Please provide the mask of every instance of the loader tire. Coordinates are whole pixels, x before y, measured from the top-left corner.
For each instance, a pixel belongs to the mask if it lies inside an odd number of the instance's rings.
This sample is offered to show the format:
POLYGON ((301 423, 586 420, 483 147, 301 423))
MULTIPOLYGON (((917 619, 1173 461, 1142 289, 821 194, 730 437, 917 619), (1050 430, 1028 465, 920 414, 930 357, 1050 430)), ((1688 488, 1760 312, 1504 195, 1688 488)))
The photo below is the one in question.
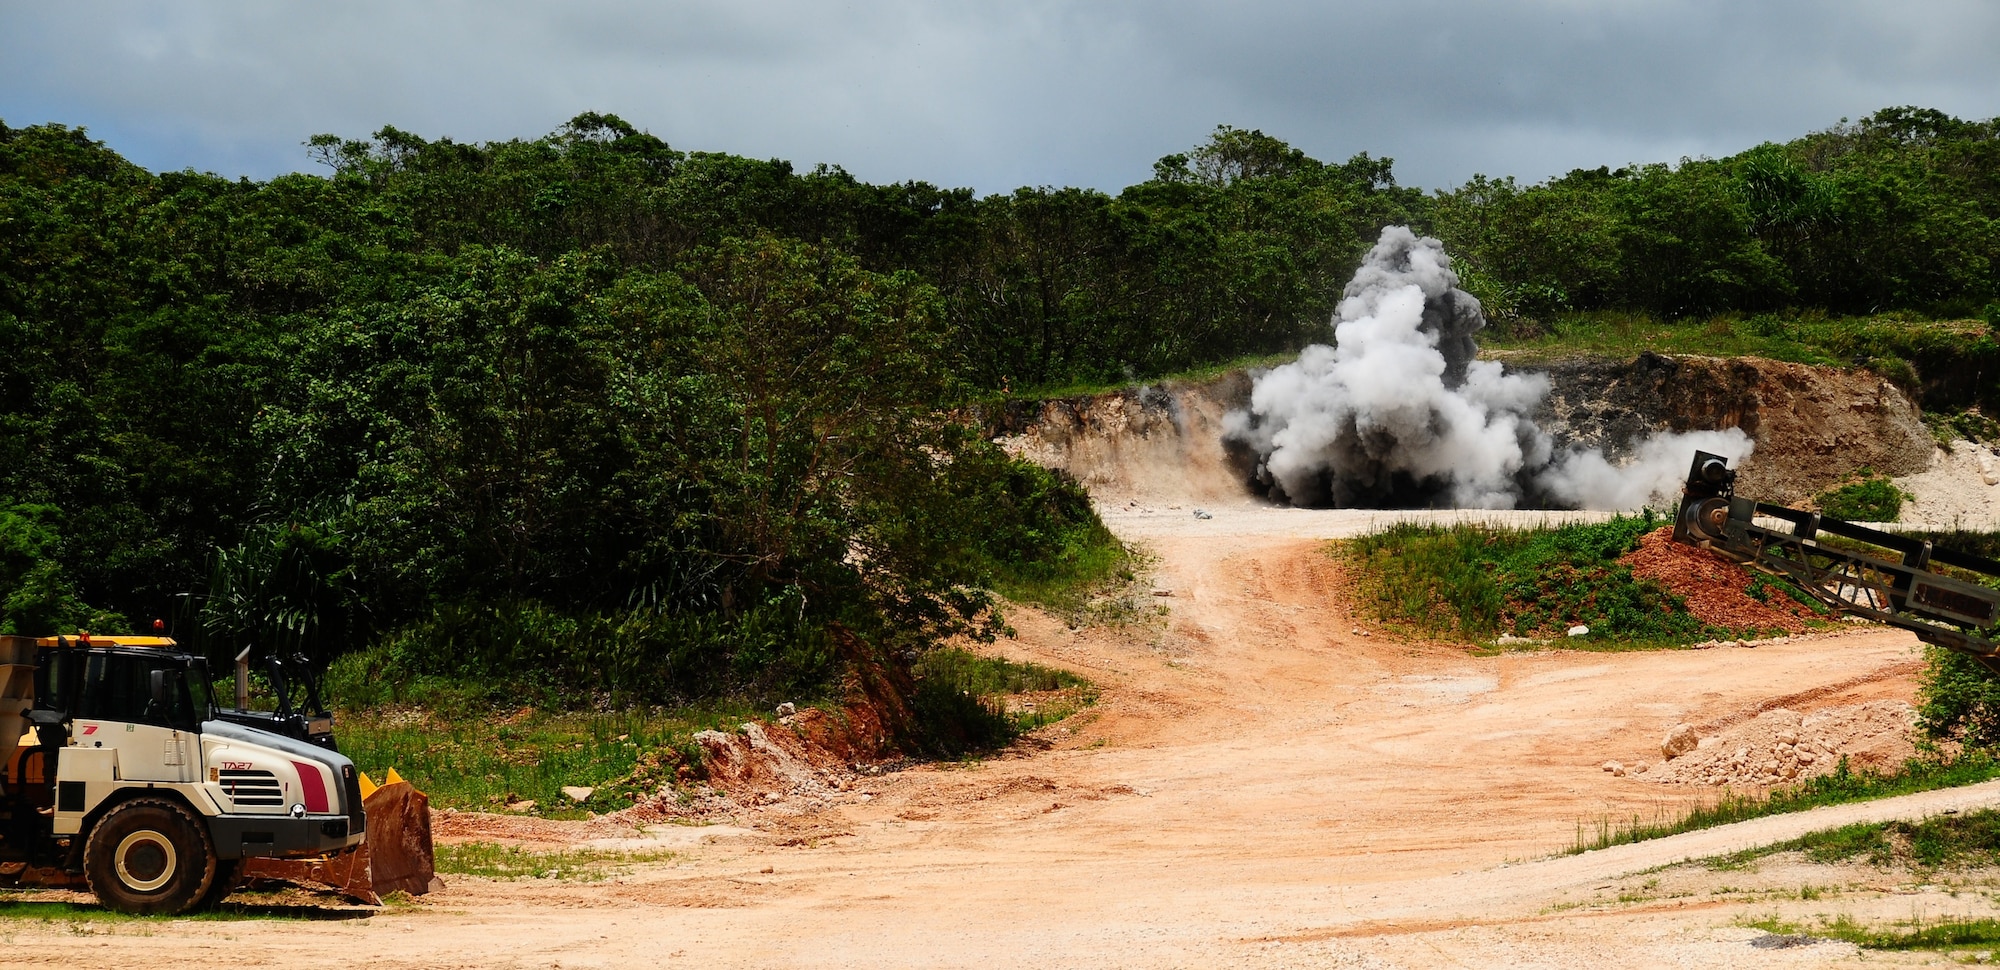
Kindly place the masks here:
POLYGON ((195 905, 196 910, 213 909, 243 884, 244 859, 231 860, 219 860, 210 888, 195 905))
POLYGON ((218 860, 204 827, 187 809, 172 801, 141 797, 118 805, 97 822, 85 844, 84 867, 87 883, 100 902, 108 908, 133 915, 178 914, 196 907, 210 891, 218 872, 218 860))

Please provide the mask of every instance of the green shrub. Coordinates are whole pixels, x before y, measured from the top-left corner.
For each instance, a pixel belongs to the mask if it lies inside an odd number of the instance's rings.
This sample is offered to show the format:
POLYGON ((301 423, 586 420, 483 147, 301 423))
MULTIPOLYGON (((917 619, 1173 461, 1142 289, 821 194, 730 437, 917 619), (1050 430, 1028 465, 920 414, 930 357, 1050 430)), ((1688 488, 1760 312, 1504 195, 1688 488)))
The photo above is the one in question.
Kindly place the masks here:
POLYGON ((1033 663, 1021 663, 974 654, 954 647, 927 652, 915 665, 916 685, 912 705, 917 731, 917 745, 924 753, 946 757, 958 757, 1003 746, 1021 733, 1059 720, 1095 701, 1095 689, 1087 680, 1065 671, 1033 663), (1063 695, 1038 705, 1035 710, 1009 711, 1008 695, 1047 694, 1056 692, 1063 695))
POLYGON ((1960 741, 1969 748, 1983 750, 2000 749, 2000 679, 1973 657, 1932 646, 1927 649, 1927 664, 1918 693, 1919 728, 1931 739, 1960 741))
POLYGON ((613 700, 626 703, 665 703, 734 695, 756 704, 820 697, 836 679, 838 656, 826 620, 810 615, 800 590, 788 588, 741 612, 678 613, 647 607, 615 612, 565 612, 535 601, 489 604, 446 604, 429 617, 390 634, 375 648, 339 659, 330 671, 329 688, 342 705, 359 708, 404 701, 438 683, 490 685, 494 696, 613 700))
POLYGON ((1906 495, 1887 478, 1870 477, 1861 481, 1849 483, 1820 494, 1815 500, 1823 514, 1834 518, 1863 522, 1893 522, 1898 520, 1906 495))
POLYGON ((1074 608, 1091 588, 1118 574, 1129 562, 1130 554, 1098 517, 1083 486, 1066 473, 1005 456, 996 447, 962 454, 952 470, 970 529, 963 552, 972 559, 971 568, 1007 598, 1061 609, 1074 608))
POLYGON ((1640 516, 1620 516, 1603 523, 1517 531, 1470 525, 1438 526, 1403 523, 1351 541, 1346 548, 1360 567, 1363 598, 1384 621, 1407 623, 1429 634, 1489 640, 1503 633, 1526 636, 1556 636, 1577 623, 1591 627, 1591 641, 1690 643, 1722 633, 1688 614, 1683 603, 1655 581, 1636 576, 1616 559, 1636 548, 1640 536, 1661 523, 1649 512, 1640 516))

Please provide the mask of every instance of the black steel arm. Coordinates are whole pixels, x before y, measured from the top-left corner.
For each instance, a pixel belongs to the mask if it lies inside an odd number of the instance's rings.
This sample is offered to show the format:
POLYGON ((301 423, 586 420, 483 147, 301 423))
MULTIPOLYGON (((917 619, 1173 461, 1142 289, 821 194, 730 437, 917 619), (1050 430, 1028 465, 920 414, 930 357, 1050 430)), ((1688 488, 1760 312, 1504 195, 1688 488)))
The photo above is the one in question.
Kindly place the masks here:
POLYGON ((1785 579, 1832 610, 1910 629, 1922 640, 1975 657, 1988 667, 2000 673, 2000 650, 1991 639, 2000 623, 2000 589, 1934 572, 1933 563, 2000 581, 2000 563, 1980 556, 1933 548, 1930 542, 1734 495, 1735 473, 1721 456, 1697 451, 1674 528, 1675 541, 1704 548, 1785 579), (1827 545, 1823 537, 1836 537, 1867 548, 1827 545), (1781 529, 1758 524, 1759 516, 1789 524, 1781 529))

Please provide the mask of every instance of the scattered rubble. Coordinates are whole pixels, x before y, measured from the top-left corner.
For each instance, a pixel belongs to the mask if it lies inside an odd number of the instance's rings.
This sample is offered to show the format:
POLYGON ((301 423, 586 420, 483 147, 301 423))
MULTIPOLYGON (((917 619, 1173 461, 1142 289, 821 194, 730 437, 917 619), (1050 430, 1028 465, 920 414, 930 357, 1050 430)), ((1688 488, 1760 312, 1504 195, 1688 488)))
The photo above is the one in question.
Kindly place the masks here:
POLYGON ((1916 711, 1903 701, 1882 700, 1803 713, 1785 708, 1775 708, 1701 738, 1690 748, 1686 740, 1699 732, 1688 724, 1677 727, 1661 745, 1668 758, 1647 780, 1668 784, 1773 786, 1832 772, 1844 757, 1852 769, 1881 771, 1895 768, 1916 754, 1911 733, 1916 711))
POLYGON ((1671 760, 1697 748, 1700 739, 1692 725, 1681 723, 1671 730, 1661 744, 1662 755, 1666 760, 1671 760))

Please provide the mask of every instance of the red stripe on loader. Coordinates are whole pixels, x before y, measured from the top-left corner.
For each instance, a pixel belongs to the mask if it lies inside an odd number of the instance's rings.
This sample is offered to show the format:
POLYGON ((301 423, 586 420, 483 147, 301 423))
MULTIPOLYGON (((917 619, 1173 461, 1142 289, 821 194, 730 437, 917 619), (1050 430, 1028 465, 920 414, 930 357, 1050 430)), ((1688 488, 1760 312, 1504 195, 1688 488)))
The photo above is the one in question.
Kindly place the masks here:
POLYGON ((329 801, 324 779, 317 765, 293 761, 291 763, 298 773, 301 781, 301 794, 308 813, 323 814, 329 812, 329 801))

